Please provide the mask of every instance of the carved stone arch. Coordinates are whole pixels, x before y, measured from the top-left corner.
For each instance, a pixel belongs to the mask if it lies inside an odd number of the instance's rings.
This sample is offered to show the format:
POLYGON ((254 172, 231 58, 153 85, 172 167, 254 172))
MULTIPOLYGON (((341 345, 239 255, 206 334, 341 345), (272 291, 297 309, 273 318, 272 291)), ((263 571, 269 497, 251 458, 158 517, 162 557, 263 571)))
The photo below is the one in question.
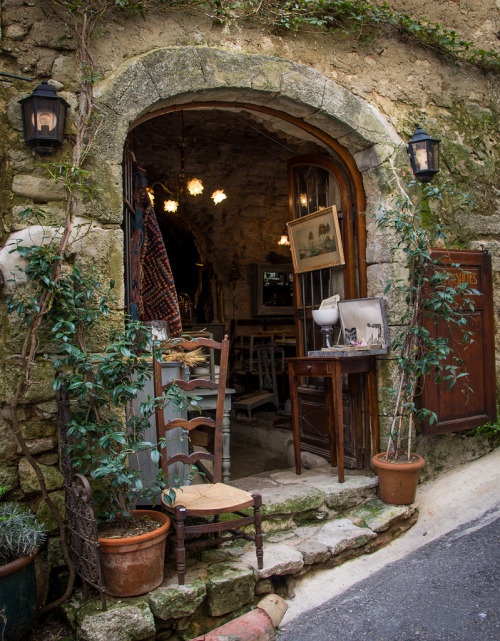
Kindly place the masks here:
POLYGON ((130 130, 137 124, 160 113, 209 103, 251 109, 276 116, 287 126, 300 127, 333 149, 342 159, 356 186, 359 201, 355 203, 359 221, 368 233, 366 262, 369 286, 364 288, 369 295, 382 295, 380 273, 372 271, 380 262, 391 263, 385 239, 380 237, 364 211, 382 203, 393 187, 398 187, 397 172, 407 165, 403 142, 382 115, 371 105, 315 69, 281 58, 203 47, 181 47, 155 50, 130 59, 96 87, 95 96, 98 109, 103 117, 95 139, 92 155, 98 160, 100 195, 96 204, 98 217, 103 223, 119 224, 122 219, 122 164, 124 144, 130 130))

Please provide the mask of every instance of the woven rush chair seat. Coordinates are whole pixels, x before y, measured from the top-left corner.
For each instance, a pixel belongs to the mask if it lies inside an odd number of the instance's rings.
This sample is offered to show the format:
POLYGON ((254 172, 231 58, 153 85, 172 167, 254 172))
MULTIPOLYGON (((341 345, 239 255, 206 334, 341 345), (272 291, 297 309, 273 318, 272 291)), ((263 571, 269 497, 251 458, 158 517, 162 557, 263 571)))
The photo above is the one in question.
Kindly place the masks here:
POLYGON ((222 483, 214 484, 203 484, 187 486, 183 486, 177 490, 175 500, 172 507, 182 506, 189 510, 190 515, 197 516, 222 513, 232 510, 241 510, 252 506, 254 502, 252 495, 247 492, 222 483))
MULTIPOLYGON (((218 380, 199 378, 191 380, 175 379, 174 383, 187 392, 196 393, 198 389, 217 390, 217 403, 215 417, 197 415, 191 419, 175 418, 165 422, 165 411, 158 407, 155 413, 158 440, 164 439, 168 431, 180 427, 189 433, 200 428, 212 432, 213 453, 204 449, 187 453, 169 455, 166 447, 161 450, 161 465, 164 475, 168 478, 169 466, 179 462, 189 466, 196 466, 209 482, 200 484, 188 485, 175 489, 175 501, 171 502, 168 488, 162 495, 162 509, 172 516, 176 542, 176 562, 179 585, 183 585, 185 581, 185 567, 186 549, 220 545, 224 542, 242 538, 255 542, 258 569, 263 568, 263 542, 260 510, 262 503, 261 494, 247 492, 222 483, 222 433, 229 351, 229 341, 226 335, 221 343, 210 338, 174 339, 165 343, 165 347, 172 346, 175 350, 182 349, 189 352, 201 347, 220 352, 220 366, 218 380), (187 521, 191 517, 213 517, 201 523, 187 521), (230 520, 220 520, 220 514, 230 514, 230 520), (250 515, 240 511, 246 508, 252 508, 250 515), (248 531, 249 524, 254 526, 255 535, 248 531)), ((161 363, 154 358, 154 383, 155 397, 162 397, 171 382, 163 386, 161 374, 161 363)))

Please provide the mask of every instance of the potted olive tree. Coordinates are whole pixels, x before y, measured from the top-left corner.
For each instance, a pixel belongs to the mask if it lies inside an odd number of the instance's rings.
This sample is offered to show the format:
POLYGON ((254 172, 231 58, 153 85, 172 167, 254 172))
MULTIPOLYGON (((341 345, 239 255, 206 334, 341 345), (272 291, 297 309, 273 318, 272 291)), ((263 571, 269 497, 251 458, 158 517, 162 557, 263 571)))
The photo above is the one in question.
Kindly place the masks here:
MULTIPOLYGON (((392 290, 400 294, 406 305, 401 321, 401 327, 390 345, 397 356, 398 373, 395 385, 386 389, 394 399, 394 408, 386 451, 373 456, 372 463, 379 476, 379 488, 381 499, 390 504, 411 504, 414 500, 420 471, 425 464, 424 459, 412 450, 416 421, 425 419, 432 423, 437 419, 435 414, 418 403, 421 387, 426 379, 453 386, 458 378, 466 376, 461 359, 455 355, 447 338, 442 336, 432 337, 423 324, 425 318, 435 323, 441 320, 460 329, 464 345, 472 340, 472 333, 467 327, 465 312, 474 309, 470 296, 478 293, 465 282, 459 282, 444 268, 439 268, 439 259, 432 260, 431 247, 448 245, 448 235, 439 223, 422 225, 422 217, 425 212, 430 214, 430 203, 442 200, 446 188, 427 184, 422 186, 421 198, 415 202, 405 193, 394 201, 394 208, 379 210, 375 215, 377 227, 391 234, 392 252, 403 258, 406 277, 390 281, 385 290, 386 294, 392 290)), ((453 269, 461 269, 457 263, 453 269)), ((415 186, 413 181, 408 188, 415 186)))
POLYGON ((0 507, 0 638, 12 641, 21 641, 27 637, 37 606, 37 595, 34 562, 39 547, 45 540, 46 536, 44 527, 39 523, 33 513, 26 507, 14 502, 1 502, 0 507))
POLYGON ((192 400, 173 384, 162 399, 149 399, 141 405, 139 413, 131 411, 131 403, 150 377, 152 357, 161 357, 149 326, 116 316, 113 323, 110 309, 113 285, 103 286, 94 269, 84 271, 65 260, 57 283, 53 284, 51 277, 54 261, 61 260, 56 243, 49 238, 42 245, 16 246, 26 262, 21 267, 28 278, 25 286, 18 287, 8 299, 8 313, 15 313, 30 323, 30 312, 38 303, 39 290, 49 290, 51 303, 43 319, 45 340, 51 347, 56 375, 53 389, 66 391, 70 402, 70 419, 68 425, 68 435, 74 468, 91 480, 95 514, 99 522, 100 551, 106 592, 116 596, 130 596, 147 592, 160 584, 163 578, 165 542, 169 525, 169 518, 159 511, 134 509, 143 499, 155 497, 169 486, 173 497, 174 491, 160 471, 153 481, 145 482, 139 470, 129 466, 129 460, 138 453, 147 451, 155 462, 159 461, 161 444, 144 441, 144 434, 149 425, 148 418, 157 407, 170 403, 179 411, 192 407, 192 400), (103 348, 96 350, 88 349, 89 338, 97 327, 102 332, 103 325, 109 327, 103 348))

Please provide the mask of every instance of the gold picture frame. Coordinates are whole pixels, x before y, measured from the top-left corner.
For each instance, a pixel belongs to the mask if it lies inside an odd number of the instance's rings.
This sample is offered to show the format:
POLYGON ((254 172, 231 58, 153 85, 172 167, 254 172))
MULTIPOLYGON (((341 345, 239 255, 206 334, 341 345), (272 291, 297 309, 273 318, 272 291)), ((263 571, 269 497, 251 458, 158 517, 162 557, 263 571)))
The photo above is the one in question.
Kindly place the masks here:
POLYGON ((293 263, 295 273, 301 273, 313 270, 344 265, 345 261, 336 207, 331 206, 287 223, 293 263))

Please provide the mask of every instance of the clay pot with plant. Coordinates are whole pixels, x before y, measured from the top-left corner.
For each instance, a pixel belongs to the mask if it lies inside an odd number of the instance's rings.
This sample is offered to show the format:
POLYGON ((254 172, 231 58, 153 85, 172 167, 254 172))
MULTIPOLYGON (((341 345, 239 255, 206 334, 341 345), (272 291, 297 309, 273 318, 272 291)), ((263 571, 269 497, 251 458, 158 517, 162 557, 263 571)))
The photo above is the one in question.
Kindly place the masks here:
POLYGON ((1 502, 0 507, 0 638, 12 641, 21 641, 26 638, 32 623, 37 607, 37 594, 34 562, 39 547, 46 539, 45 528, 28 508, 15 502, 1 502))
MULTIPOLYGON (((422 214, 431 212, 433 204, 442 200, 445 192, 455 195, 450 189, 426 184, 421 187, 420 197, 414 199, 405 193, 394 201, 393 208, 380 210, 374 215, 378 229, 387 230, 391 235, 392 252, 404 258, 406 277, 388 283, 385 294, 392 290, 401 296, 406 305, 400 328, 390 346, 397 357, 398 372, 395 385, 385 389, 394 400, 394 407, 386 450, 373 456, 372 463, 379 477, 379 490, 381 499, 389 504, 410 505, 415 499, 420 470, 424 467, 425 461, 413 448, 416 423, 427 419, 431 424, 437 419, 436 414, 419 403, 422 386, 426 379, 452 387, 459 378, 467 376, 461 359, 455 355, 447 338, 443 336, 432 337, 422 322, 428 320, 434 323, 441 321, 460 330, 464 346, 473 340, 472 332, 467 328, 466 313, 474 309, 471 297, 478 293, 465 282, 459 282, 444 268, 439 267, 440 259, 433 260, 431 254, 432 246, 448 247, 449 237, 440 223, 422 225, 422 214)), ((407 188, 412 189, 418 184, 412 181, 407 188)), ((470 203, 466 195, 461 194, 460 198, 470 203)), ((460 269, 460 265, 454 264, 453 269, 460 269)))
POLYGON ((174 497, 175 489, 160 472, 151 482, 143 479, 139 470, 129 466, 130 459, 140 452, 148 452, 154 462, 159 462, 162 443, 152 443, 144 439, 145 430, 149 428, 149 417, 157 408, 170 404, 179 411, 193 408, 192 402, 179 387, 172 384, 163 397, 142 403, 138 412, 132 411, 132 402, 152 375, 151 360, 162 356, 149 326, 117 315, 113 324, 111 308, 113 283, 104 288, 95 270, 87 269, 85 273, 59 255, 58 246, 50 232, 42 244, 26 246, 18 244, 16 248, 24 260, 19 264, 27 277, 18 280, 27 284, 17 287, 7 301, 7 311, 29 321, 33 306, 37 305, 37 290, 48 290, 52 301, 43 319, 45 329, 41 334, 52 347, 52 360, 55 371, 54 388, 58 394, 64 393, 69 400, 69 420, 66 427, 70 454, 75 472, 82 474, 91 482, 94 510, 99 526, 100 552, 106 593, 116 596, 130 596, 148 592, 162 583, 165 545, 170 520, 165 514, 154 510, 136 510, 136 506, 146 499, 151 502, 167 488, 174 497), (106 336, 105 346, 98 351, 89 350, 87 343, 94 330, 106 324, 111 327, 106 336), (60 279, 53 284, 51 278, 53 264, 59 260, 63 261, 60 279))

